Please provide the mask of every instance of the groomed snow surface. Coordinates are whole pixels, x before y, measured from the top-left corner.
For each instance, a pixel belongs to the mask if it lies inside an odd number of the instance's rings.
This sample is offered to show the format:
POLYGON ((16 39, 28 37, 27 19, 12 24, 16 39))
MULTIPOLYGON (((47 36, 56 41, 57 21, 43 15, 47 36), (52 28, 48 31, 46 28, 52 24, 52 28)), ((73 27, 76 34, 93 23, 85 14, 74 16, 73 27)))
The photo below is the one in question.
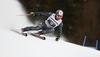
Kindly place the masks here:
POLYGON ((47 40, 42 40, 36 37, 30 35, 27 37, 23 36, 12 31, 10 30, 13 29, 19 29, 23 27, 32 25, 29 21, 28 23, 28 18, 24 16, 17 16, 15 15, 21 14, 25 14, 25 13, 22 7, 21 8, 21 4, 16 0, 0 0, 0 57, 100 57, 100 51, 89 48, 88 48, 78 45, 66 42, 65 43, 62 39, 59 41, 58 42, 54 41, 55 39, 55 37, 54 36, 50 37, 46 36, 47 38, 47 40))

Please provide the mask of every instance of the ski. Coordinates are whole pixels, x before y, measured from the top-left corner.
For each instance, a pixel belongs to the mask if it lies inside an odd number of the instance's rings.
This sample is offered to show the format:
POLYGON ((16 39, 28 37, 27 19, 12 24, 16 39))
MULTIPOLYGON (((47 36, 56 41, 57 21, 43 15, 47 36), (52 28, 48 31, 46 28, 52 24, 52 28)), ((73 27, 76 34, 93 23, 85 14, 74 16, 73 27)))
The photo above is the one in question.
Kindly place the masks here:
POLYGON ((26 32, 28 33, 23 33, 22 31, 14 30, 10 30, 19 34, 27 37, 28 35, 28 34, 36 37, 41 39, 46 40, 46 38, 39 35, 34 34, 36 33, 32 33, 26 32))
POLYGON ((27 33, 25 33, 15 30, 10 30, 19 34, 27 37, 27 33))
POLYGON ((27 33, 33 36, 37 37, 41 39, 46 40, 46 38, 36 34, 32 33, 27 33))

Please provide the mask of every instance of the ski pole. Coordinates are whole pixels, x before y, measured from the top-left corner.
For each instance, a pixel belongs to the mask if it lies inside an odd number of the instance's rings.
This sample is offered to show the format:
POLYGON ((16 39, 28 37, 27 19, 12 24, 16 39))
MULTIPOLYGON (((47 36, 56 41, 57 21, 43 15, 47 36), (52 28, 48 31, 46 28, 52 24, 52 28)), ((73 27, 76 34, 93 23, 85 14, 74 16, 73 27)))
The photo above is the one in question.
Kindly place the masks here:
POLYGON ((15 15, 18 16, 29 16, 31 14, 22 14, 20 15, 15 15))

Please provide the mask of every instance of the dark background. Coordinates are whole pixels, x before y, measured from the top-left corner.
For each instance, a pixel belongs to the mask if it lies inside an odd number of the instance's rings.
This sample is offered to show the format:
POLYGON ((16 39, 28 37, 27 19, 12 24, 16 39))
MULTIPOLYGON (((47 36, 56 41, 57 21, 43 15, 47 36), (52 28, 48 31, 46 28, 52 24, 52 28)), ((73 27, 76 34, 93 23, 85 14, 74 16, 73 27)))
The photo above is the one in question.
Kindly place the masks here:
MULTIPOLYGON (((56 10, 60 9, 63 10, 64 14, 63 19, 62 18, 64 26, 63 27, 63 34, 69 41, 70 42, 81 45, 83 45, 83 41, 85 36, 87 36, 86 45, 90 46, 94 46, 95 48, 96 44, 96 40, 98 40, 100 42, 100 0, 19 0, 19 1, 22 5, 24 9, 27 13, 34 12, 54 12, 55 14, 56 10)), ((43 17, 36 17, 28 16, 29 19, 33 24, 37 22, 35 21, 43 21, 47 18, 43 17)), ((99 43, 98 49, 100 50, 100 45, 99 43)), ((57 32, 57 27, 56 30, 55 35, 57 32)))

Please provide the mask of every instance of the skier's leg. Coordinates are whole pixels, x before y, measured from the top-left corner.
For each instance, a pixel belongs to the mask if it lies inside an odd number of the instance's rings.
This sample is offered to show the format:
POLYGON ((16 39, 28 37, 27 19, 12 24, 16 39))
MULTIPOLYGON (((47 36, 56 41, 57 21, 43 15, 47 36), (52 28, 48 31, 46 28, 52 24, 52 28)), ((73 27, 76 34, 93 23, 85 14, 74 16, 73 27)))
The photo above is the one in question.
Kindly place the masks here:
POLYGON ((54 32, 54 28, 46 28, 48 29, 43 29, 43 30, 39 32, 42 34, 46 34, 54 32))
POLYGON ((23 28, 23 31, 27 31, 34 30, 40 30, 43 26, 44 24, 41 23, 35 27, 33 26, 23 28))

